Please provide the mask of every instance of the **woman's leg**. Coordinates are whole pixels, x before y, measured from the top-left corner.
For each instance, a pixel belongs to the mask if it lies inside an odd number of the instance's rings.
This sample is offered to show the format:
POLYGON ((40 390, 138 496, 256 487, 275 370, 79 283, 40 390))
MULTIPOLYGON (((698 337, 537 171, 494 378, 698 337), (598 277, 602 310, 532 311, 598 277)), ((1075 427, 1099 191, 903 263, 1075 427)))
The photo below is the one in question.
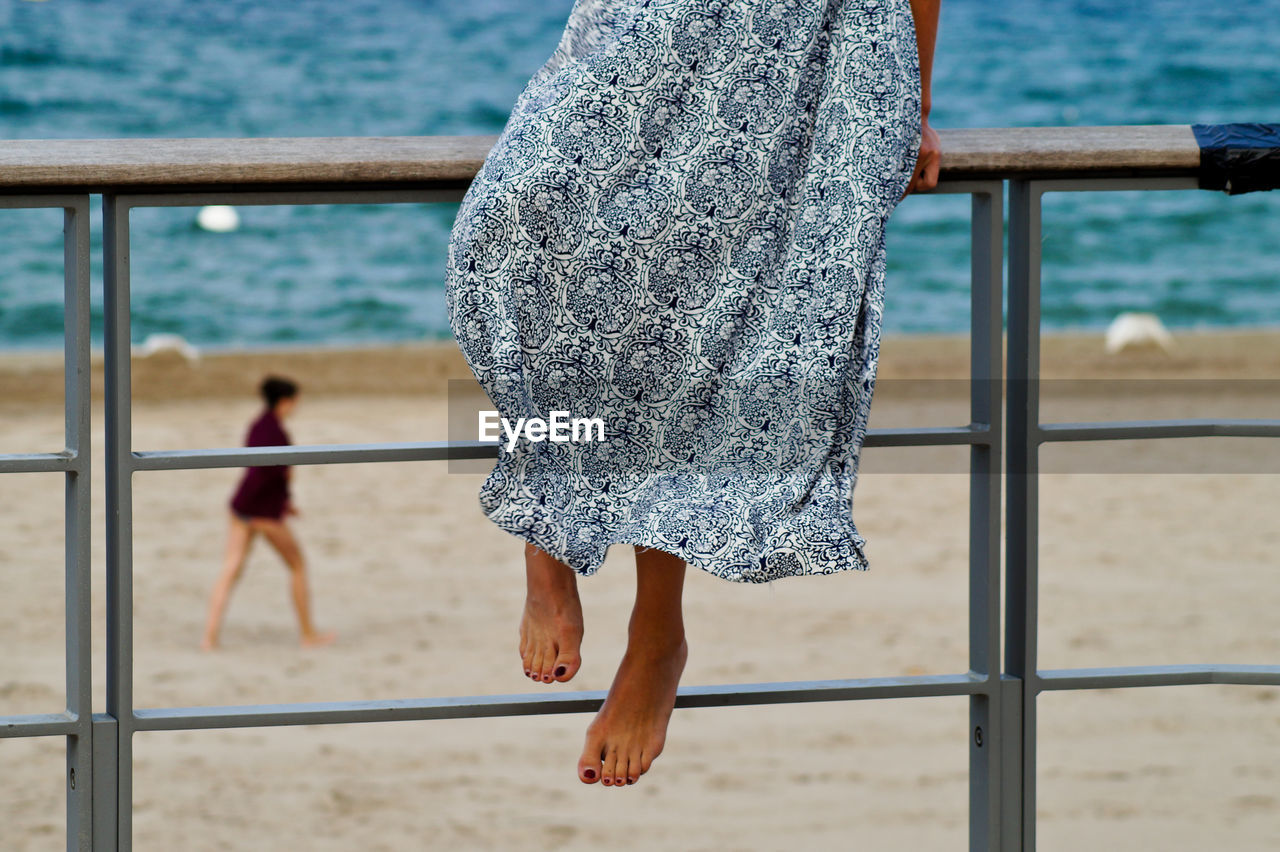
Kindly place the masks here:
POLYGON ((303 646, 314 646, 327 644, 335 638, 334 632, 317 632, 312 621, 306 568, 301 549, 292 531, 285 521, 278 520, 254 519, 254 525, 275 548, 289 569, 291 581, 291 592, 300 627, 303 646))
POLYGON ((212 650, 217 647, 221 624, 233 588, 241 574, 254 538, 255 532, 249 524, 231 512, 223 569, 215 585, 211 595, 206 627, 202 645, 205 650, 212 650))
POLYGON ((584 631, 583 617, 574 571, 532 544, 525 543, 527 590, 526 603, 519 630, 520 640, 519 650, 525 674, 538 682, 568 681, 577 673, 581 664, 580 649, 584 631))
POLYGON ((637 592, 628 632, 628 645, 603 707, 588 727, 585 747, 578 766, 579 779, 589 784, 599 780, 608 787, 635 783, 662 751, 681 676, 688 654, 682 615, 682 593, 686 566, 683 560, 661 550, 636 547, 637 592))

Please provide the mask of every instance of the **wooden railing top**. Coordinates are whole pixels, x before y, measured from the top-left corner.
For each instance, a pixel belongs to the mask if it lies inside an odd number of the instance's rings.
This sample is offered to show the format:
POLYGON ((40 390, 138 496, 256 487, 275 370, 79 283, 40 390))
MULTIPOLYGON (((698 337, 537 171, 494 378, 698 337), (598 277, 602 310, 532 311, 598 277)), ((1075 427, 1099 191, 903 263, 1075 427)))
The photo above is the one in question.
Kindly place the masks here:
MULTIPOLYGON (((228 138, 138 138, 0 141, 0 192, 42 191, 163 190, 221 187, 411 185, 464 183, 471 181, 498 136, 228 138)), ((1189 125, 1090 126, 942 129, 942 179, 1194 174, 1199 168, 1201 152, 1189 125)))

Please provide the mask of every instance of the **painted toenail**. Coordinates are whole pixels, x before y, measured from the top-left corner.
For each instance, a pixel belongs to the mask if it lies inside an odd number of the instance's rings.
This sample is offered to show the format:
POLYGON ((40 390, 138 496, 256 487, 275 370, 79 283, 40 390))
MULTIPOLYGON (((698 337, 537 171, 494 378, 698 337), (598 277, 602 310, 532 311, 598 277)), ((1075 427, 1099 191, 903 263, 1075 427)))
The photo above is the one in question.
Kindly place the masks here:
POLYGON ((563 665, 557 668, 555 673, 557 677, 562 676, 567 672, 567 667, 563 665))
POLYGON ((591 769, 587 769, 584 773, 585 777, 589 779, 595 779, 596 775, 595 771, 591 769))

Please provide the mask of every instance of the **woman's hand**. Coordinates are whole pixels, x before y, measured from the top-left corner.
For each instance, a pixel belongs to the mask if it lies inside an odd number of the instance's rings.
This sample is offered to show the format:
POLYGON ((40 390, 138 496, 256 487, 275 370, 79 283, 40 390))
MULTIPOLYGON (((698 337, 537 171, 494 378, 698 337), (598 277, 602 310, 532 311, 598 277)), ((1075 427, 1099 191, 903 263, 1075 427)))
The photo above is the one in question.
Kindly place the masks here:
POLYGON ((929 124, 926 116, 922 121, 920 150, 912 178, 899 202, 913 192, 933 189, 937 186, 942 151, 938 133, 929 124))

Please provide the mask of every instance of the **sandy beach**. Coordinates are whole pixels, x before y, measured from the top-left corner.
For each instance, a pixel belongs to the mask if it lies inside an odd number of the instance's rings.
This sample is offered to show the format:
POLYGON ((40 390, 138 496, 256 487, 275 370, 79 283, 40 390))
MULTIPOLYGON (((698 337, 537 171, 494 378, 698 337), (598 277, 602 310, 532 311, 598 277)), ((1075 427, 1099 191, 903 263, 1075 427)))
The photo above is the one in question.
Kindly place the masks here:
MULTIPOLYGON (((626 791, 580 784, 574 774, 588 715, 146 734, 135 737, 134 837, 138 850, 296 849, 956 850, 967 847, 968 698, 950 698, 678 710, 655 769, 626 791)), ((284 569, 262 541, 256 545, 215 655, 198 649, 208 593, 219 567, 226 530, 225 504, 240 470, 152 473, 135 476, 135 699, 139 708, 607 689, 623 647, 634 576, 632 549, 617 545, 599 574, 579 581, 587 624, 581 671, 572 683, 535 687, 520 671, 516 637, 524 590, 521 543, 484 518, 475 499, 483 474, 447 473, 439 463, 298 467, 296 528, 311 565, 318 623, 340 634, 332 648, 299 650, 284 569)), ((1279 661, 1280 450, 1263 438, 1047 446, 1041 483, 1039 668, 1212 663, 1273 664, 1279 661)), ((854 519, 867 540, 872 570, 757 585, 730 583, 691 568, 685 597, 690 654, 683 685, 965 672, 968 667, 968 449, 868 449, 854 499, 854 519)), ((1038 841, 1039 849, 1276 849, 1280 838, 1280 688, 1201 686, 1043 694, 1039 700, 1038 841)), ((207 354, 194 364, 170 354, 135 360, 134 448, 236 447, 258 406, 253 387, 267 370, 297 378, 304 396, 289 429, 297 444, 443 439, 448 381, 471 378, 454 346, 409 345, 356 349, 207 354)), ((1043 420, 1047 422, 1176 417, 1280 417, 1280 331, 1178 333, 1176 351, 1104 354, 1101 334, 1045 335, 1043 420)), ((62 476, 26 474, 1 476, 0 713, 59 712, 63 707, 62 476)), ((967 424, 968 338, 935 336, 886 338, 870 427, 967 424)), ((0 850, 63 849, 63 740, 0 740, 0 850)), ((0 356, 0 453, 50 451, 62 448, 61 366, 54 354, 0 356)), ((94 530, 95 708, 104 707, 103 501, 100 366, 95 375, 94 530)))

